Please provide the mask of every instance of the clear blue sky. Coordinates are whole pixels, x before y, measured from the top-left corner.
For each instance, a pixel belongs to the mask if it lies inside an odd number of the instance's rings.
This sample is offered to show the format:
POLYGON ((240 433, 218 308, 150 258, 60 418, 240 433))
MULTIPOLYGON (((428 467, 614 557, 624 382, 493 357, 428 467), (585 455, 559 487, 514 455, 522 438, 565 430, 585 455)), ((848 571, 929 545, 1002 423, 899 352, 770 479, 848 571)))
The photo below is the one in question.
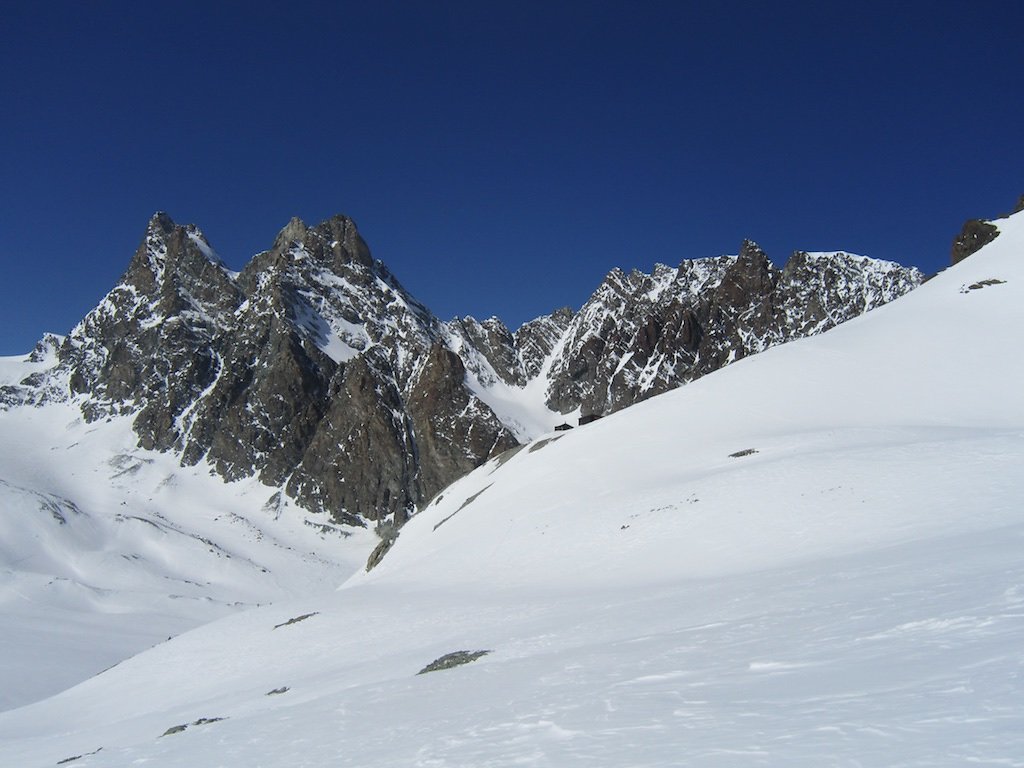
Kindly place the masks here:
POLYGON ((965 218, 1004 213, 1024 190, 1024 73, 1024 7, 1017 3, 727 2, 293 2, 60 2, 5 2, 0 34, 0 81, 5 108, 0 124, 0 355, 26 352, 44 331, 66 332, 118 280, 155 210, 198 225, 234 269, 268 246, 293 214, 313 224, 337 212, 353 216, 372 249, 411 291, 442 317, 496 314, 512 326, 563 305, 578 307, 608 270, 735 252, 745 236, 759 242, 779 262, 795 249, 843 249, 935 270, 948 263, 950 241, 965 218))

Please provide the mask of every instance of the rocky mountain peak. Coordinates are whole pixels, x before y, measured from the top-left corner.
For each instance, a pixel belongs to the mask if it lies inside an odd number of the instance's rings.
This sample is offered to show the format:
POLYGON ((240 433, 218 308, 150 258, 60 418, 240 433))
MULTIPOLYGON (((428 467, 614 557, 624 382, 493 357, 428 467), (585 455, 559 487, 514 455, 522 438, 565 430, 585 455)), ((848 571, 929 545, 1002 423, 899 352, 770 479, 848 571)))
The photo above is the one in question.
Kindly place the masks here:
POLYGON ((28 357, 29 362, 41 363, 57 359, 61 347, 64 341, 64 337, 53 333, 45 333, 42 338, 38 341, 28 357))
POLYGON ((561 340, 551 347, 561 349, 549 369, 548 406, 565 414, 579 408, 583 414, 605 414, 678 386, 745 356, 790 339, 822 331, 911 290, 924 279, 917 270, 861 257, 803 253, 790 262, 788 273, 775 268, 764 251, 753 241, 745 240, 738 255, 683 261, 675 271, 656 268, 651 275, 629 275, 613 270, 579 312, 570 319, 561 340))
POLYGON ((337 214, 313 227, 308 227, 299 217, 293 217, 278 234, 270 251, 279 254, 288 254, 294 258, 308 257, 314 262, 339 273, 348 264, 357 264, 370 269, 374 263, 368 247, 361 237, 353 220, 341 214, 337 214))
POLYGON ((137 403, 189 400, 210 364, 209 340, 233 325, 234 313, 243 296, 197 227, 176 225, 166 213, 156 213, 148 223, 144 237, 122 277, 102 301, 71 331, 60 351, 61 369, 67 373, 72 394, 88 395, 85 410, 90 419, 135 408, 137 403))
MULTIPOLYGON (((659 264, 651 271, 611 269, 578 313, 566 307, 524 324, 513 333, 495 316, 480 322, 468 316, 444 324, 404 289, 383 263, 375 261, 352 220, 340 214, 311 227, 295 217, 237 275, 226 270, 198 227, 177 224, 163 212, 153 216, 124 276, 60 345, 57 368, 38 391, 76 396, 89 420, 115 414, 130 415, 141 447, 176 452, 184 465, 204 462, 227 479, 255 476, 307 509, 324 511, 348 525, 389 517, 399 522, 451 481, 503 451, 546 432, 576 414, 605 414, 685 383, 767 346, 822 330, 911 289, 921 280, 912 270, 847 255, 796 254, 780 273, 757 244, 745 240, 738 255, 684 261, 674 268, 659 264)), ((18 394, 11 402, 40 400, 18 394)))
POLYGON ((305 238, 308 230, 301 218, 297 217, 292 217, 289 221, 278 233, 273 243, 272 250, 284 251, 293 245, 301 244, 305 238))
MULTIPOLYGON (((197 227, 177 225, 164 213, 153 216, 124 276, 63 343, 58 374, 68 380, 68 393, 79 397, 90 420, 113 414, 132 414, 141 447, 178 452, 186 465, 204 461, 228 480, 256 475, 270 486, 283 489, 306 508, 330 512, 337 520, 352 523, 389 516, 402 520, 427 495, 516 441, 500 421, 466 386, 463 360, 446 348, 443 325, 407 292, 382 263, 374 261, 353 220, 339 214, 313 227, 293 218, 278 234, 271 249, 256 255, 237 277, 225 269, 197 227)), ((511 340, 509 331, 497 319, 478 326, 497 348, 511 340)))
POLYGON ((144 237, 121 281, 147 294, 158 291, 171 292, 175 286, 186 286, 190 289, 202 293, 207 282, 222 282, 217 275, 226 276, 224 266, 209 244, 204 234, 194 224, 178 225, 165 212, 158 212, 149 220, 144 237))
POLYGON ((764 251, 755 241, 745 238, 742 242, 738 258, 740 262, 748 262, 752 264, 760 264, 768 261, 767 255, 764 251))
POLYGON ((635 269, 627 273, 617 267, 611 270, 607 273, 598 289, 599 292, 604 291, 610 296, 627 296, 633 291, 638 283, 645 275, 640 271, 635 269))
POLYGON ((162 211, 158 211, 153 214, 147 226, 147 234, 159 234, 157 233, 170 234, 175 229, 176 225, 168 213, 162 211))
POLYGON ((728 267, 723 280, 723 290, 730 301, 739 301, 743 295, 756 294, 769 294, 774 287, 775 270, 764 250, 756 243, 751 240, 743 240, 737 259, 728 267))

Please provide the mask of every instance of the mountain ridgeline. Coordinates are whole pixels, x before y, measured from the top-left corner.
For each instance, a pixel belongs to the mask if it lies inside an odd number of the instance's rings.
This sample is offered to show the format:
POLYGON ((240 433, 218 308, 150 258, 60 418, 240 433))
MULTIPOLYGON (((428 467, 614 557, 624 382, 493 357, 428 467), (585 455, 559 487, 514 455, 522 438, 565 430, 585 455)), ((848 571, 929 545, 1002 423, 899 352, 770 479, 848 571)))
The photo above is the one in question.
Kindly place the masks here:
POLYGON ((161 212, 150 220, 144 239, 115 287, 64 339, 48 336, 33 354, 40 360, 51 351, 54 366, 0 392, 0 401, 8 408, 72 399, 89 421, 130 414, 142 448, 174 452, 185 466, 205 461, 226 480, 254 476, 308 509, 326 512, 347 525, 389 519, 399 524, 446 485, 495 456, 571 420, 606 414, 679 386, 770 346, 821 332, 912 290, 924 279, 917 269, 843 253, 795 253, 780 271, 754 242, 744 242, 738 255, 684 261, 676 268, 656 264, 652 273, 611 271, 579 312, 564 308, 511 331, 498 319, 441 321, 406 291, 383 263, 373 258, 351 219, 338 215, 312 228, 294 218, 279 234, 270 249, 255 256, 240 273, 229 271, 194 225, 180 226, 161 212))

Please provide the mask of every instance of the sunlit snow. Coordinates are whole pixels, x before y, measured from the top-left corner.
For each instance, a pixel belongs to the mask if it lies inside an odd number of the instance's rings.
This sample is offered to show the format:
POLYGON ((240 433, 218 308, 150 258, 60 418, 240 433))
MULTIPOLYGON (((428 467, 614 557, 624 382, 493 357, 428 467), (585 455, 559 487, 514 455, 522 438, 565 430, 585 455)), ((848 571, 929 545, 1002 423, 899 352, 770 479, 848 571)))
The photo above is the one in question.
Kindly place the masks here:
MULTIPOLYGON (((54 693, 170 636, 249 606, 326 589, 361 565, 373 535, 366 531, 350 530, 346 541, 310 526, 328 524, 326 518, 293 507, 285 514, 268 502, 274 491, 253 479, 227 485, 204 466, 182 469, 172 455, 137 450, 128 418, 85 424, 74 406, 52 403, 43 408, 19 408, 0 413, 0 608, 4 619, 0 634, 0 709, 23 704, 54 693)), ((0 369, 12 370, 19 362, 9 358, 0 369)))
MULTIPOLYGON (((992 244, 901 299, 817 337, 786 344, 591 424, 505 454, 458 481, 410 521, 377 569, 357 572, 335 590, 242 611, 173 638, 47 700, 0 714, 0 765, 130 766, 675 766, 945 766, 1024 764, 1024 654, 1024 361, 1010 342, 1024 319, 1024 213, 997 223, 1003 233, 992 244), (454 651, 490 651, 466 666, 418 675, 428 663, 454 651)), ((15 409, 0 415, 4 435, 26 435, 21 450, 5 444, 2 466, 16 498, 93 489, 76 504, 91 511, 113 496, 109 457, 68 460, 69 441, 89 438, 80 424, 62 441, 50 430, 37 434, 15 409), (93 471, 95 482, 82 487, 66 475, 93 471), (47 440, 57 459, 39 464, 47 440)), ((216 529, 214 498, 165 498, 156 509, 199 531, 216 529)), ((274 579, 248 567, 225 573, 221 595, 261 601, 274 579)), ((271 532, 257 497, 224 485, 235 511, 271 532)), ((6 559, 7 613, 23 628, 12 593, 31 571, 6 559)), ((147 495, 166 470, 156 458, 133 452, 148 480, 147 495)), ((39 627, 59 626, 61 606, 51 597, 35 618, 39 627)), ((318 555, 343 561, 349 541, 317 541, 318 555)), ((8 633, 10 647, 30 668, 29 637, 8 633)), ((110 539, 111 557, 134 549, 110 539)), ((94 424, 96 440, 119 428, 94 424)), ((270 572, 288 574, 284 558, 270 572)), ((225 534, 221 547, 242 546, 225 534)))

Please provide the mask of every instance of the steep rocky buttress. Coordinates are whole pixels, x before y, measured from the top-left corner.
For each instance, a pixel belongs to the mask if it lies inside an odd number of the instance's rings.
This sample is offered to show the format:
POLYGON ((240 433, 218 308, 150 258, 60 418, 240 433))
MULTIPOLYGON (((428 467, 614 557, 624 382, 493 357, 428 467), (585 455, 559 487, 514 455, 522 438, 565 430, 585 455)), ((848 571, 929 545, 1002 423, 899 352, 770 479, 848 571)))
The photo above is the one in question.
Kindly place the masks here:
POLYGON ((501 453, 578 416, 603 415, 678 386, 769 346, 820 332, 908 292, 922 281, 918 270, 843 253, 795 253, 780 271, 753 242, 744 242, 738 255, 683 261, 676 269, 658 264, 652 273, 611 271, 580 311, 562 309, 510 331, 499 319, 460 318, 444 324, 405 290, 384 264, 373 258, 351 219, 338 215, 312 228, 295 218, 238 274, 226 268, 195 225, 180 226, 158 212, 122 277, 102 301, 64 338, 47 336, 33 354, 56 365, 0 393, 5 408, 73 399, 88 420, 130 414, 141 447, 176 453, 184 466, 205 462, 227 480, 254 476, 306 508, 329 513, 339 522, 357 525, 388 519, 400 525, 415 509, 454 480, 501 453))

